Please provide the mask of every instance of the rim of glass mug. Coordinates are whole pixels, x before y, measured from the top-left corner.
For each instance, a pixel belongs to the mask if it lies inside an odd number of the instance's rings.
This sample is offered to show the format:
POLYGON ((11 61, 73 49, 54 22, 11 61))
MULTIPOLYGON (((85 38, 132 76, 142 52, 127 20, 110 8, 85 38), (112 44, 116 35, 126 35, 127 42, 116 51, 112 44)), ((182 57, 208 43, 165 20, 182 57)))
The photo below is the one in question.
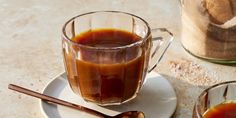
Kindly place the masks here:
MULTIPOLYGON (((201 112, 201 108, 198 106, 201 106, 201 97, 208 93, 209 91, 215 88, 220 86, 225 85, 232 83, 235 83, 236 85, 236 81, 235 80, 233 81, 228 81, 219 83, 211 86, 206 89, 202 92, 201 93, 198 97, 194 106, 193 114, 193 118, 203 118, 203 114, 199 113, 201 112), (197 116, 194 116, 195 115, 197 116)), ((224 93, 225 95, 225 90, 224 93)), ((226 91, 227 93, 227 90, 226 91)))
POLYGON ((146 41, 151 34, 151 30, 149 24, 142 18, 136 15, 130 13, 119 11, 92 11, 94 12, 90 12, 78 15, 73 17, 66 22, 63 26, 62 30, 63 34, 63 38, 64 38, 68 41, 74 45, 75 45, 86 48, 95 49, 103 49, 101 50, 107 49, 111 50, 120 49, 127 48, 137 45, 139 45, 146 41), (68 37, 66 33, 66 29, 65 31, 67 25, 75 19, 86 15, 94 14, 97 13, 116 13, 125 14, 129 16, 131 16, 137 18, 143 22, 147 27, 147 33, 146 33, 144 38, 140 38, 143 39, 136 42, 123 46, 111 47, 96 47, 80 44, 75 42, 68 37))

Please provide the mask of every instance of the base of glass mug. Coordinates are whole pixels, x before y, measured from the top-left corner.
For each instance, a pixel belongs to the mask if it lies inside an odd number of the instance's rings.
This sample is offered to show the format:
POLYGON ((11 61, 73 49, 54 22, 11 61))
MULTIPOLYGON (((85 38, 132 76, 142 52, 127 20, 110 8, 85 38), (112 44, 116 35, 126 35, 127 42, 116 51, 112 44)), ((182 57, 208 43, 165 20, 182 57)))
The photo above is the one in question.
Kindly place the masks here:
POLYGON ((214 63, 221 64, 227 64, 225 65, 229 64, 227 65, 236 64, 236 60, 222 59, 213 58, 200 56, 198 55, 196 55, 184 47, 182 43, 182 46, 187 52, 195 57, 199 58, 200 59, 214 63))
POLYGON ((118 103, 116 102, 111 103, 113 102, 109 103, 99 103, 95 101, 93 101, 87 100, 83 98, 86 102, 94 103, 95 104, 101 106, 107 106, 120 105, 130 101, 134 99, 135 97, 136 99, 137 94, 137 92, 135 95, 128 99, 124 101, 118 103))

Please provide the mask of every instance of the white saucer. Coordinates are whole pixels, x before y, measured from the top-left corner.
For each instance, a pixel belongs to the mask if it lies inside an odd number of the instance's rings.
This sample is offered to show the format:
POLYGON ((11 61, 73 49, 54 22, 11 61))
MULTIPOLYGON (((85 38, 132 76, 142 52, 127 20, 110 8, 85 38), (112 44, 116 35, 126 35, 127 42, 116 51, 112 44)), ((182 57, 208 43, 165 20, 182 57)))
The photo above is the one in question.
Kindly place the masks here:
MULTIPOLYGON (((74 103, 88 107, 92 109, 95 109, 109 115, 115 115, 121 112, 126 111, 138 110, 144 112, 146 118, 170 118, 175 111, 177 103, 177 100, 175 92, 170 83, 164 78, 155 72, 151 72, 151 73, 147 75, 147 80, 143 86, 137 97, 129 102, 122 105, 116 106, 101 107, 92 103, 85 102, 80 96, 74 94, 70 88, 66 79, 65 73, 57 77, 47 85, 43 92, 44 94, 52 96, 74 103)), ((43 113, 45 117, 52 118, 98 118, 84 112, 83 112, 62 106, 49 104, 43 101, 40 101, 40 106, 43 113)))

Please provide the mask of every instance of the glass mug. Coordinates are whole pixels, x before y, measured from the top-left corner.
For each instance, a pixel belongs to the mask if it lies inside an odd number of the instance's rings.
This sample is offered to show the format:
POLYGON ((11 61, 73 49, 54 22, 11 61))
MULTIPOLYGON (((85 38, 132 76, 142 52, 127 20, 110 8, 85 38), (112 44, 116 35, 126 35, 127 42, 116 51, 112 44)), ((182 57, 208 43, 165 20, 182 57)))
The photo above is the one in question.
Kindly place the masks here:
MULTIPOLYGON (((225 82, 214 85, 203 91, 198 98, 195 104, 193 112, 193 118, 212 118, 213 114, 216 114, 217 112, 217 116, 220 118, 219 114, 220 115, 221 114, 225 117, 227 116, 226 112, 227 108, 221 106, 224 110, 224 111, 215 108, 220 108, 216 106, 218 106, 227 103, 236 103, 236 93, 235 95, 236 89, 236 81, 227 81, 229 82, 225 82), (219 112, 223 112, 223 114, 221 113, 219 112), (214 109, 214 110, 212 109, 213 107, 214 109), (210 110, 211 109, 213 110, 210 110)), ((231 118, 230 116, 232 116, 231 112, 227 118, 231 118)), ((236 111, 233 111, 235 117, 236 111)), ((234 104, 234 110, 236 109, 234 104)))
MULTIPOLYGON (((101 105, 116 105, 121 104, 135 98, 142 85, 143 85, 146 74, 154 69, 156 65, 160 60, 171 42, 173 38, 172 34, 164 28, 154 29, 152 33, 156 37, 152 38, 151 31, 151 30, 147 22, 138 16, 128 13, 117 11, 98 11, 83 14, 74 17, 65 23, 62 33, 62 46, 64 58, 64 63, 67 75, 68 81, 74 93, 80 95, 86 101, 92 102, 101 105), (94 46, 78 43, 71 39, 86 32, 90 32, 103 29, 116 29, 113 31, 126 31, 141 38, 137 41, 130 44, 119 46, 94 46), (153 59, 149 62, 149 58, 153 59)), ((109 38, 119 38, 120 34, 114 32, 109 38)))

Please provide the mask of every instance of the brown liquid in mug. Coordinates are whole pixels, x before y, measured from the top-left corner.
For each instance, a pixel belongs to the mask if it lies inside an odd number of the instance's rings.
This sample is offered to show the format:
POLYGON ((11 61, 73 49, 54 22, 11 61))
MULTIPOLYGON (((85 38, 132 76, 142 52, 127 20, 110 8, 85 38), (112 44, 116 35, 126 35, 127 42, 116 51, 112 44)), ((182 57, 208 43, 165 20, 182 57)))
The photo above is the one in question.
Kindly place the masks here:
MULTIPOLYGON (((73 64, 69 64, 74 60, 71 60, 70 55, 65 54, 68 75, 69 79, 72 89, 76 92, 80 91, 80 93, 84 99, 89 101, 93 101, 100 104, 110 102, 108 103, 122 102, 135 96, 135 95, 141 84, 145 71, 148 65, 144 63, 146 53, 142 52, 140 47, 136 46, 131 47, 120 50, 116 50, 112 49, 107 50, 99 49, 101 50, 96 50, 89 48, 85 48, 81 47, 79 48, 75 46, 74 48, 79 51, 78 58, 81 58, 76 60, 76 71, 70 70, 70 69, 73 64)), ((76 43, 94 47, 115 47, 126 46, 142 39, 138 36, 129 32, 113 29, 99 29, 85 32, 79 35, 72 39, 76 43)))
POLYGON ((203 118, 236 118, 236 103, 223 103, 221 104, 220 104, 210 109, 204 114, 203 118))

